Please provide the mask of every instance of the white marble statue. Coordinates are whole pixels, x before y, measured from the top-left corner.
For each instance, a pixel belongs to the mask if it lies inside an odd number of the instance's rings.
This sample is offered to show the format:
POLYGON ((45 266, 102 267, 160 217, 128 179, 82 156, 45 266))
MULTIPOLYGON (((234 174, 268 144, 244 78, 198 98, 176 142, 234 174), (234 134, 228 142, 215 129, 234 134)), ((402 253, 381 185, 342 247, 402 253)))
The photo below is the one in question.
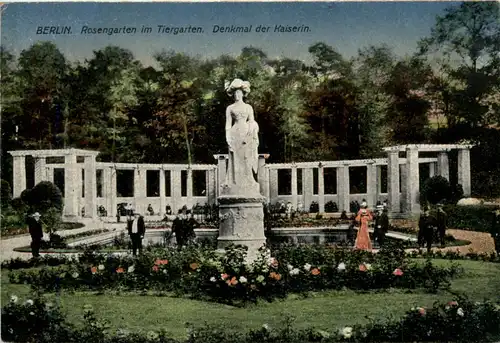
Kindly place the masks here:
POLYGON ((250 91, 250 83, 239 79, 235 79, 230 83, 226 83, 225 87, 226 91, 229 95, 234 97, 234 103, 228 106, 226 110, 226 124, 225 128, 226 136, 229 152, 229 159, 226 182, 229 194, 246 195, 259 195, 259 185, 253 174, 258 172, 258 151, 259 139, 258 137, 259 127, 254 118, 253 107, 242 100, 250 91))

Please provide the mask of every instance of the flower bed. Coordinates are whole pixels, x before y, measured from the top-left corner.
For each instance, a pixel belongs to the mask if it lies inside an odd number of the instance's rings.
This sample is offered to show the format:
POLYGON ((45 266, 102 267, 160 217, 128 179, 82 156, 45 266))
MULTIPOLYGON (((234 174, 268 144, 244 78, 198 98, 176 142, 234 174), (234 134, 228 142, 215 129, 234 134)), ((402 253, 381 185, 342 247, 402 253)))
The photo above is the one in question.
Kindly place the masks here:
POLYGON ((241 248, 228 248, 225 254, 218 254, 215 250, 196 247, 190 247, 179 252, 175 249, 159 249, 148 252, 137 258, 126 256, 109 256, 87 253, 81 256, 78 261, 68 260, 65 264, 55 267, 32 270, 10 271, 9 278, 11 283, 27 283, 42 291, 54 291, 58 289, 89 290, 124 290, 174 292, 175 294, 233 304, 243 304, 247 302, 255 302, 259 299, 271 300, 285 297, 289 294, 319 290, 347 288, 357 290, 382 289, 393 287, 398 288, 424 288, 434 292, 449 286, 449 279, 461 271, 454 264, 447 268, 434 266, 429 260, 425 264, 408 260, 405 256, 404 250, 394 248, 381 250, 377 255, 364 252, 313 246, 284 246, 274 252, 275 257, 267 258, 267 252, 263 251, 261 257, 251 264, 244 263, 245 250, 241 248))
MULTIPOLYGON (((1 230, 1 239, 7 239, 16 236, 25 234, 29 234, 29 233, 27 225, 20 227, 2 227, 1 230)), ((67 222, 68 223, 61 223, 59 228, 60 232, 62 230, 69 230, 78 229, 84 227, 84 224, 67 222)))
POLYGON ((243 333, 233 332, 224 328, 206 326, 198 327, 188 327, 188 336, 186 340, 176 340, 169 338, 167 332, 161 328, 157 331, 131 333, 121 329, 111 329, 106 321, 98 319, 91 306, 83 306, 84 324, 81 328, 77 328, 69 323, 59 307, 49 303, 38 297, 21 302, 16 296, 12 296, 10 302, 2 308, 2 338, 7 341, 48 343, 49 342, 80 342, 89 341, 105 343, 134 343, 138 342, 153 343, 188 343, 207 343, 211 342, 224 343, 284 342, 295 343, 324 342, 491 342, 500 339, 500 304, 491 302, 474 303, 460 297, 446 303, 436 304, 431 308, 417 307, 409 309, 401 319, 378 320, 370 324, 339 327, 334 327, 330 330, 319 330, 312 327, 300 331, 293 327, 293 318, 286 317, 280 329, 271 328, 266 323, 259 329, 243 333))

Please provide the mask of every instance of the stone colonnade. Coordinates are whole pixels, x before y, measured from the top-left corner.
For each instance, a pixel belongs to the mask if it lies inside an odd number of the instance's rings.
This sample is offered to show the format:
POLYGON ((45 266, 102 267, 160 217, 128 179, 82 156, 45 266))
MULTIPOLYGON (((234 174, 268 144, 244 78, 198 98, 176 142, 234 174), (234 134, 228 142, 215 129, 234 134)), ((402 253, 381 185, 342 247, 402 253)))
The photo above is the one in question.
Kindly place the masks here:
MULTIPOLYGON (((25 157, 31 155, 35 160, 35 184, 46 180, 54 182, 54 169, 64 169, 64 216, 69 217, 81 217, 81 208, 85 207, 85 217, 97 217, 97 206, 104 206, 109 216, 116 216, 118 203, 131 203, 135 210, 146 215, 147 206, 151 204, 156 214, 164 215, 166 206, 170 205, 174 213, 185 205, 190 208, 196 204, 213 204, 217 202, 221 186, 225 181, 227 165, 227 154, 214 155, 217 165, 157 164, 144 164, 95 162, 98 152, 74 149, 54 150, 10 151, 13 158, 13 196, 17 198, 26 187, 26 176, 25 157), (118 170, 133 170, 134 194, 129 197, 120 197, 117 191, 117 174, 118 170), (193 171, 205 171, 205 189, 201 195, 193 195, 193 171), (159 192, 153 196, 148 196, 147 171, 159 171, 159 192), (64 163, 54 164, 47 163, 46 157, 64 157, 64 163), (98 170, 100 174, 101 194, 97 196, 97 178, 98 170), (186 175, 185 194, 181 194, 183 171, 186 175), (169 183, 170 194, 166 194, 167 182, 169 183), (166 176, 167 170, 170 176, 168 181, 166 176)), ((418 213, 420 209, 418 200, 419 188, 419 164, 428 164, 429 176, 440 175, 449 179, 449 170, 448 151, 458 148, 458 183, 462 185, 465 197, 471 194, 470 169, 470 145, 407 145, 383 148, 388 158, 355 160, 266 164, 269 154, 260 154, 258 176, 261 194, 271 203, 279 201, 290 201, 296 209, 300 201, 306 210, 314 200, 318 203, 319 212, 324 212, 326 202, 335 201, 340 212, 344 210, 349 212, 350 201, 366 199, 369 206, 374 206, 376 202, 387 200, 391 213, 418 213), (366 192, 358 194, 350 194, 350 168, 361 167, 366 168, 366 192), (291 194, 278 194, 278 172, 281 168, 290 170, 291 178, 291 194), (325 168, 336 169, 336 194, 325 194, 325 168), (382 193, 382 166, 387 166, 387 193, 382 193), (425 158, 419 156, 419 152, 430 152, 437 153, 437 157, 425 158), (302 194, 299 196, 298 181, 298 173, 301 169, 302 194), (317 181, 315 186, 314 177, 317 172, 317 181)))

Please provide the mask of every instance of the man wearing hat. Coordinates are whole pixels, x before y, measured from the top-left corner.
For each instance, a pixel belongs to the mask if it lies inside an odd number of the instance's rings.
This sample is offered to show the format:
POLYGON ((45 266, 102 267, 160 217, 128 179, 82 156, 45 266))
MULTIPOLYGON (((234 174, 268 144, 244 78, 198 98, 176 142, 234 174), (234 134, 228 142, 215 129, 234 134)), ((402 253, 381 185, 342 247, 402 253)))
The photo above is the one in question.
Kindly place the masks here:
POLYGON ((444 247, 445 243, 445 236, 447 225, 447 215, 446 213, 443 209, 443 204, 438 202, 437 207, 436 219, 437 225, 437 229, 438 235, 441 245, 441 247, 444 247))
POLYGON ((143 253, 142 252, 142 240, 145 234, 145 225, 143 216, 138 213, 134 213, 134 217, 129 217, 127 223, 127 227, 128 231, 132 244, 133 255, 136 256, 137 254, 137 250, 139 250, 139 254, 143 253))
POLYGON ((187 223, 186 216, 185 212, 188 210, 184 211, 183 209, 179 209, 177 215, 172 224, 172 233, 175 234, 176 239, 177 247, 179 250, 186 244, 187 236, 186 232, 187 228, 187 223))
POLYGON ((379 205, 376 207, 377 211, 377 215, 375 219, 374 238, 378 243, 381 248, 385 240, 385 237, 388 231, 389 225, 389 221, 387 212, 387 208, 386 207, 385 209, 383 205, 379 205))
POLYGON ((39 252, 43 235, 42 223, 40 219, 41 216, 37 211, 30 216, 28 218, 29 233, 30 233, 32 240, 31 244, 32 254, 33 258, 37 258, 40 256, 39 252))
POLYGON ((419 225, 418 240, 419 248, 423 248, 425 244, 427 248, 427 252, 431 251, 433 240, 434 228, 436 225, 435 218, 431 216, 428 208, 424 207, 423 211, 420 216, 418 225, 419 225))

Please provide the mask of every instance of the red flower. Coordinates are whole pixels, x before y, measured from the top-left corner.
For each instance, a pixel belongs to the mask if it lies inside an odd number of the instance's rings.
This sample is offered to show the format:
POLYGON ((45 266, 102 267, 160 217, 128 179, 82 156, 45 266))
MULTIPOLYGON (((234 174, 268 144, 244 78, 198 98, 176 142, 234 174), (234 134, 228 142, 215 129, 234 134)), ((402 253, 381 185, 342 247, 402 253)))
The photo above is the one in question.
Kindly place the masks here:
POLYGON ((228 278, 229 276, 229 275, 225 273, 221 275, 221 279, 224 280, 228 278))
POLYGON ((162 260, 158 259, 155 261, 155 265, 164 265, 168 264, 168 260, 164 259, 166 260, 162 260))
POLYGON ((269 277, 275 280, 278 281, 281 279, 281 275, 280 274, 275 272, 271 272, 269 276, 271 276, 269 277))
POLYGON ((196 263, 192 263, 191 262, 190 267, 192 270, 195 270, 200 266, 196 263))
POLYGON ((124 269, 121 267, 120 267, 116 269, 116 272, 119 273, 124 273, 124 269))
POLYGON ((97 267, 93 266, 92 268, 91 266, 91 273, 93 274, 97 273, 97 267))
POLYGON ((452 306, 458 306, 458 302, 456 301, 451 301, 447 303, 449 304, 447 305, 452 306))
POLYGON ((155 264, 152 268, 153 271, 158 272, 159 271, 159 267, 156 265, 155 264))
POLYGON ((393 271, 393 275, 397 276, 401 276, 403 275, 403 271, 401 269, 397 268, 393 271))
POLYGON ((365 264, 361 264, 359 267, 359 270, 363 272, 366 272, 367 270, 367 268, 365 264))
POLYGON ((314 268, 311 270, 311 274, 315 276, 319 275, 320 274, 320 270, 318 268, 314 268))
POLYGON ((226 281, 226 282, 229 286, 233 286, 237 284, 238 282, 236 278, 237 277, 232 277, 232 279, 226 281))
POLYGON ((423 317, 426 313, 426 310, 424 308, 420 307, 419 309, 418 307, 418 311, 423 317))

